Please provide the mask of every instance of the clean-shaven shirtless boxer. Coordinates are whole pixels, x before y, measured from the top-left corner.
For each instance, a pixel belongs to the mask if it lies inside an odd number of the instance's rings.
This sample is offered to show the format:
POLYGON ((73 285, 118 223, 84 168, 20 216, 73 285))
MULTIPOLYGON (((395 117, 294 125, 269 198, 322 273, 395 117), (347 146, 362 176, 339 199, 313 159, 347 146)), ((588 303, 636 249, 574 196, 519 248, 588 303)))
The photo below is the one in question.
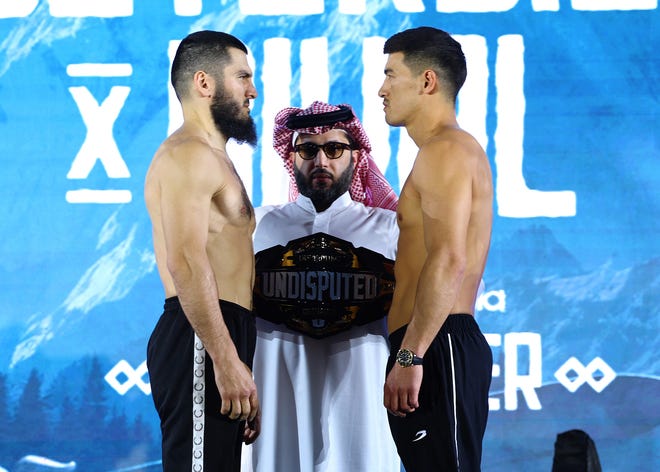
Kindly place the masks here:
POLYGON ((482 444, 488 413, 488 396, 492 367, 492 353, 474 318, 475 301, 487 258, 491 233, 493 188, 488 157, 474 138, 458 126, 455 113, 456 97, 466 77, 466 63, 460 44, 445 32, 434 28, 424 27, 400 32, 386 41, 384 51, 388 55, 384 82, 378 93, 383 99, 386 121, 392 126, 404 126, 419 149, 412 169, 401 191, 397 212, 400 232, 395 267, 396 286, 388 318, 391 352, 384 392, 384 403, 389 412, 390 428, 406 471, 480 471, 482 444))

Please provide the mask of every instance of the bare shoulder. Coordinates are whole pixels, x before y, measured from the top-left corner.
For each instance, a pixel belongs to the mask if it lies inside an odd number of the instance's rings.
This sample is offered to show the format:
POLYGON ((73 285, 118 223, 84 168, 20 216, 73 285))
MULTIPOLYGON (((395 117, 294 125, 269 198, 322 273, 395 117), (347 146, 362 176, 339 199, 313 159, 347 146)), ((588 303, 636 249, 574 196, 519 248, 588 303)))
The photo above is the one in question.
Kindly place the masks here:
POLYGON ((159 181, 161 185, 165 182, 174 189, 178 187, 192 189, 192 188, 208 190, 208 186, 217 187, 222 181, 224 176, 228 171, 226 166, 221 165, 225 158, 224 151, 211 147, 206 141, 195 136, 177 136, 173 135, 162 144, 154 156, 146 179, 152 178, 159 181))
POLYGON ((479 173, 478 168, 488 167, 488 160, 483 150, 475 138, 465 131, 458 128, 447 128, 425 143, 420 147, 411 176, 414 182, 420 185, 437 186, 440 182, 457 183, 479 173))
POLYGON ((455 161, 461 162, 485 158, 485 154, 482 148, 473 136, 461 129, 457 128, 447 128, 424 144, 420 149, 419 154, 422 159, 429 159, 441 165, 448 165, 455 161))
POLYGON ((217 160, 217 155, 219 151, 211 147, 206 141, 195 136, 188 136, 186 137, 176 138, 165 141, 157 153, 157 157, 163 161, 163 165, 173 166, 193 171, 199 168, 203 168, 210 165, 217 160))

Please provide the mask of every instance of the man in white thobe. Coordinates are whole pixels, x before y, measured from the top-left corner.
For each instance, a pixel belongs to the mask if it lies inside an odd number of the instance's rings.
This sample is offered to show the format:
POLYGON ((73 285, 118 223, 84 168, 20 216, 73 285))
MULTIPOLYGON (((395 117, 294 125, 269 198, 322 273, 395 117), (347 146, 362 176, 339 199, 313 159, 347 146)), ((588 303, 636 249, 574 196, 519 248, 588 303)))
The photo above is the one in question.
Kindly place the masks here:
POLYGON ((303 471, 373 471, 400 472, 400 461, 390 433, 385 409, 382 403, 385 368, 389 353, 385 315, 389 305, 387 295, 393 288, 393 278, 388 278, 395 257, 398 234, 395 212, 397 197, 370 157, 371 146, 361 124, 349 106, 314 102, 308 109, 289 108, 282 110, 275 119, 274 144, 291 178, 290 203, 258 208, 254 245, 257 262, 257 279, 255 285, 255 312, 257 316, 257 340, 253 371, 260 397, 262 415, 260 436, 245 454, 244 469, 260 472, 303 471))

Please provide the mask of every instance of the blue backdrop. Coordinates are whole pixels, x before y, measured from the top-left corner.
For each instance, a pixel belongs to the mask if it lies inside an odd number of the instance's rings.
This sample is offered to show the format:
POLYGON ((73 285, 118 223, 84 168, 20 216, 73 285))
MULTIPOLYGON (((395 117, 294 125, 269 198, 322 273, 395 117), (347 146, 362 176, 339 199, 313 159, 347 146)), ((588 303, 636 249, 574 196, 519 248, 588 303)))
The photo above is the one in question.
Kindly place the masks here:
POLYGON ((170 0, 0 0, 0 186, 3 220, 0 231, 0 469, 17 470, 27 463, 55 461, 77 471, 159 469, 158 425, 144 363, 146 341, 162 309, 163 295, 156 272, 149 223, 142 196, 143 177, 156 146, 181 122, 181 112, 168 84, 170 59, 179 40, 194 30, 213 29, 234 33, 250 47, 258 95, 253 111, 261 138, 257 149, 234 145, 231 153, 255 206, 286 201, 286 175, 271 146, 273 117, 283 106, 306 106, 315 99, 352 104, 367 128, 378 164, 398 192, 416 152, 406 132, 386 126, 377 92, 383 77, 382 45, 386 37, 411 26, 432 25, 449 31, 463 44, 468 60, 468 80, 459 97, 459 120, 486 148, 494 172, 496 195, 492 248, 476 316, 493 350, 495 362, 483 471, 550 470, 556 433, 581 428, 594 438, 604 470, 657 470, 660 465, 659 219, 658 118, 660 83, 657 0, 170 0))

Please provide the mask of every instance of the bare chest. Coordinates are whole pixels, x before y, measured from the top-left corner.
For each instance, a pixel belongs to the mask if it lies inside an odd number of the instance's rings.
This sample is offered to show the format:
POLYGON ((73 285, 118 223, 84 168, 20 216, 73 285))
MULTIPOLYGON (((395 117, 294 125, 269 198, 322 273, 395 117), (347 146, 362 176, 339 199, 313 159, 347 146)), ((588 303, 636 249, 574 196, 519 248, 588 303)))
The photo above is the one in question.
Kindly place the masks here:
POLYGON ((408 182, 407 182, 402 189, 397 207, 397 220, 400 231, 416 231, 416 227, 421 229, 423 223, 422 219, 421 200, 419 195, 411 186, 408 182))
POLYGON ((225 230, 229 227, 241 231, 251 231, 254 229, 255 221, 253 208, 243 184, 238 175, 233 175, 227 179, 225 184, 213 197, 211 204, 209 219, 210 228, 211 232, 220 232, 225 230))

